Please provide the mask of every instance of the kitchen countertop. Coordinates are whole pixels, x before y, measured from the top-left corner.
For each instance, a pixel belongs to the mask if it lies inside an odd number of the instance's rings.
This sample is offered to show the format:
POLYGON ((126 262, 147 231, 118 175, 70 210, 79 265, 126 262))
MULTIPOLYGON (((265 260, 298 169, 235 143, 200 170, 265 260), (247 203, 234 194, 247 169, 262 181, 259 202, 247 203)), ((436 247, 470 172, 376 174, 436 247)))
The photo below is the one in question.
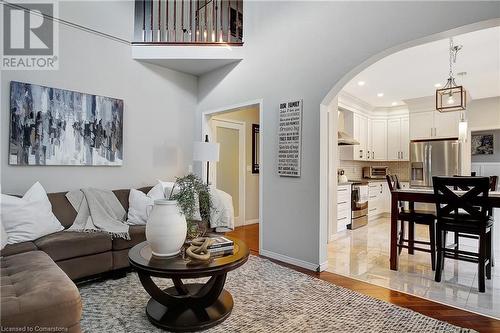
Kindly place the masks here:
MULTIPOLYGON (((370 183, 381 182, 386 182, 386 179, 368 179, 364 178, 360 180, 350 180, 346 182, 338 182, 337 184, 338 186, 351 185, 356 182, 360 182, 362 181, 370 183)), ((409 180, 403 179, 398 181, 402 182, 409 182, 409 180)))
MULTIPOLYGON (((372 179, 364 178, 360 180, 350 180, 350 182, 360 181, 364 181, 369 183, 376 182, 386 182, 386 180, 385 178, 381 179, 372 179)), ((399 179, 400 182, 409 182, 409 180, 405 179, 399 179)))

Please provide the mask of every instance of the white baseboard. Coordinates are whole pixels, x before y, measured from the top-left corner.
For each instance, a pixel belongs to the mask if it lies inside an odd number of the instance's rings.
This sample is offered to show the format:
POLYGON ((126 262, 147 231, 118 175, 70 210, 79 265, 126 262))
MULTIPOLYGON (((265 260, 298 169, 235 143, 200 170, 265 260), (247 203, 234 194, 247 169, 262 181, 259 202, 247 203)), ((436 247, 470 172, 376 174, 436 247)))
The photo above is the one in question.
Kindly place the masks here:
POLYGON ((319 272, 322 272, 327 270, 328 268, 328 261, 324 261, 326 262, 321 263, 318 269, 319 272))
MULTIPOLYGON (((317 271, 326 263, 323 263, 320 265, 312 263, 280 254, 270 251, 262 249, 259 254, 262 256, 277 260, 286 263, 307 269, 313 271, 317 271)), ((326 266, 327 268, 327 262, 326 264, 325 268, 326 266)))
POLYGON ((257 224, 259 223, 259 219, 249 219, 251 220, 246 220, 245 223, 245 225, 257 224))

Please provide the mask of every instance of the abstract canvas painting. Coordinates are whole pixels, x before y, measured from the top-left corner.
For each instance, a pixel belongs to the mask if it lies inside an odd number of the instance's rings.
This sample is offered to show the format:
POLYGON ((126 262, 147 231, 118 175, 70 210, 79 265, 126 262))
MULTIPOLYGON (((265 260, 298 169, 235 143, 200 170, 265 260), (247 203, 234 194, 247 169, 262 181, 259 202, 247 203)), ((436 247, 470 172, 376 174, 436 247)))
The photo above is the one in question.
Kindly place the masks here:
POLYGON ((118 166, 123 164, 123 100, 31 84, 12 81, 10 87, 10 130, 9 165, 65 165, 88 166, 118 166))
POLYGON ((472 155, 492 155, 494 152, 494 148, 493 144, 494 138, 493 134, 473 134, 471 137, 471 143, 472 155))

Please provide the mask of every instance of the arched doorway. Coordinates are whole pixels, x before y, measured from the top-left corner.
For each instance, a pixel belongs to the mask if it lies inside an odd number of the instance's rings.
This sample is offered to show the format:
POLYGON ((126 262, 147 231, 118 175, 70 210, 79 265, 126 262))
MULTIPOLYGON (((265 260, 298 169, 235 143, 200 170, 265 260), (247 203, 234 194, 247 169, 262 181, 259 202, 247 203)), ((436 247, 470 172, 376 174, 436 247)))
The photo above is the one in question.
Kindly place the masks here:
POLYGON ((320 106, 320 152, 321 156, 320 167, 320 250, 320 262, 327 262, 327 245, 329 238, 328 230, 332 223, 337 222, 337 176, 336 171, 338 166, 337 155, 338 150, 337 141, 337 118, 338 94, 346 84, 367 68, 382 59, 390 55, 409 48, 463 34, 494 27, 500 26, 500 20, 496 19, 465 26, 433 35, 397 46, 387 50, 372 57, 356 67, 343 77, 330 91, 323 100, 320 106))

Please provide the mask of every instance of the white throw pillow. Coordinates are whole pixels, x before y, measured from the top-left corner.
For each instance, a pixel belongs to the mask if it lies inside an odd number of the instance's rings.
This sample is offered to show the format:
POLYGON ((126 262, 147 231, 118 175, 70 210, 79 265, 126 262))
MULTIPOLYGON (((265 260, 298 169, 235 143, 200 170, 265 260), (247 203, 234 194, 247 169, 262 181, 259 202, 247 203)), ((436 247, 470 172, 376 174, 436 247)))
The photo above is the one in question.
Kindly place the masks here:
MULTIPOLYGON (((163 188, 164 194, 167 199, 169 198, 175 183, 173 182, 167 182, 159 180, 158 179, 159 185, 160 183, 163 188)), ((193 220, 197 221, 201 221, 202 220, 199 206, 199 199, 197 194, 195 194, 195 206, 194 211, 193 220)), ((177 193, 178 192, 178 188, 176 187, 175 186, 173 193, 177 193)))
MULTIPOLYGON (((159 185, 160 185, 165 196, 165 198, 169 199, 172 189, 174 186, 175 182, 169 182, 158 180, 159 185)), ((174 189, 174 193, 178 192, 178 188, 177 187, 174 189)))
POLYGON ((35 240, 43 236, 63 230, 64 228, 60 223, 53 213, 51 204, 44 189, 38 181, 28 190, 22 198, 1 194, 1 216, 2 224, 8 236, 7 243, 12 244, 22 242, 35 240))
POLYGON ((6 232, 3 226, 3 223, 0 223, 0 228, 1 236, 0 234, 1 240, 1 249, 2 249, 6 246, 8 239, 7 233, 6 232))
POLYGON ((127 224, 132 225, 145 225, 152 209, 154 204, 154 201, 158 199, 164 199, 163 189, 161 184, 157 184, 146 194, 141 191, 134 189, 130 189, 129 200, 129 207, 128 211, 127 224))

